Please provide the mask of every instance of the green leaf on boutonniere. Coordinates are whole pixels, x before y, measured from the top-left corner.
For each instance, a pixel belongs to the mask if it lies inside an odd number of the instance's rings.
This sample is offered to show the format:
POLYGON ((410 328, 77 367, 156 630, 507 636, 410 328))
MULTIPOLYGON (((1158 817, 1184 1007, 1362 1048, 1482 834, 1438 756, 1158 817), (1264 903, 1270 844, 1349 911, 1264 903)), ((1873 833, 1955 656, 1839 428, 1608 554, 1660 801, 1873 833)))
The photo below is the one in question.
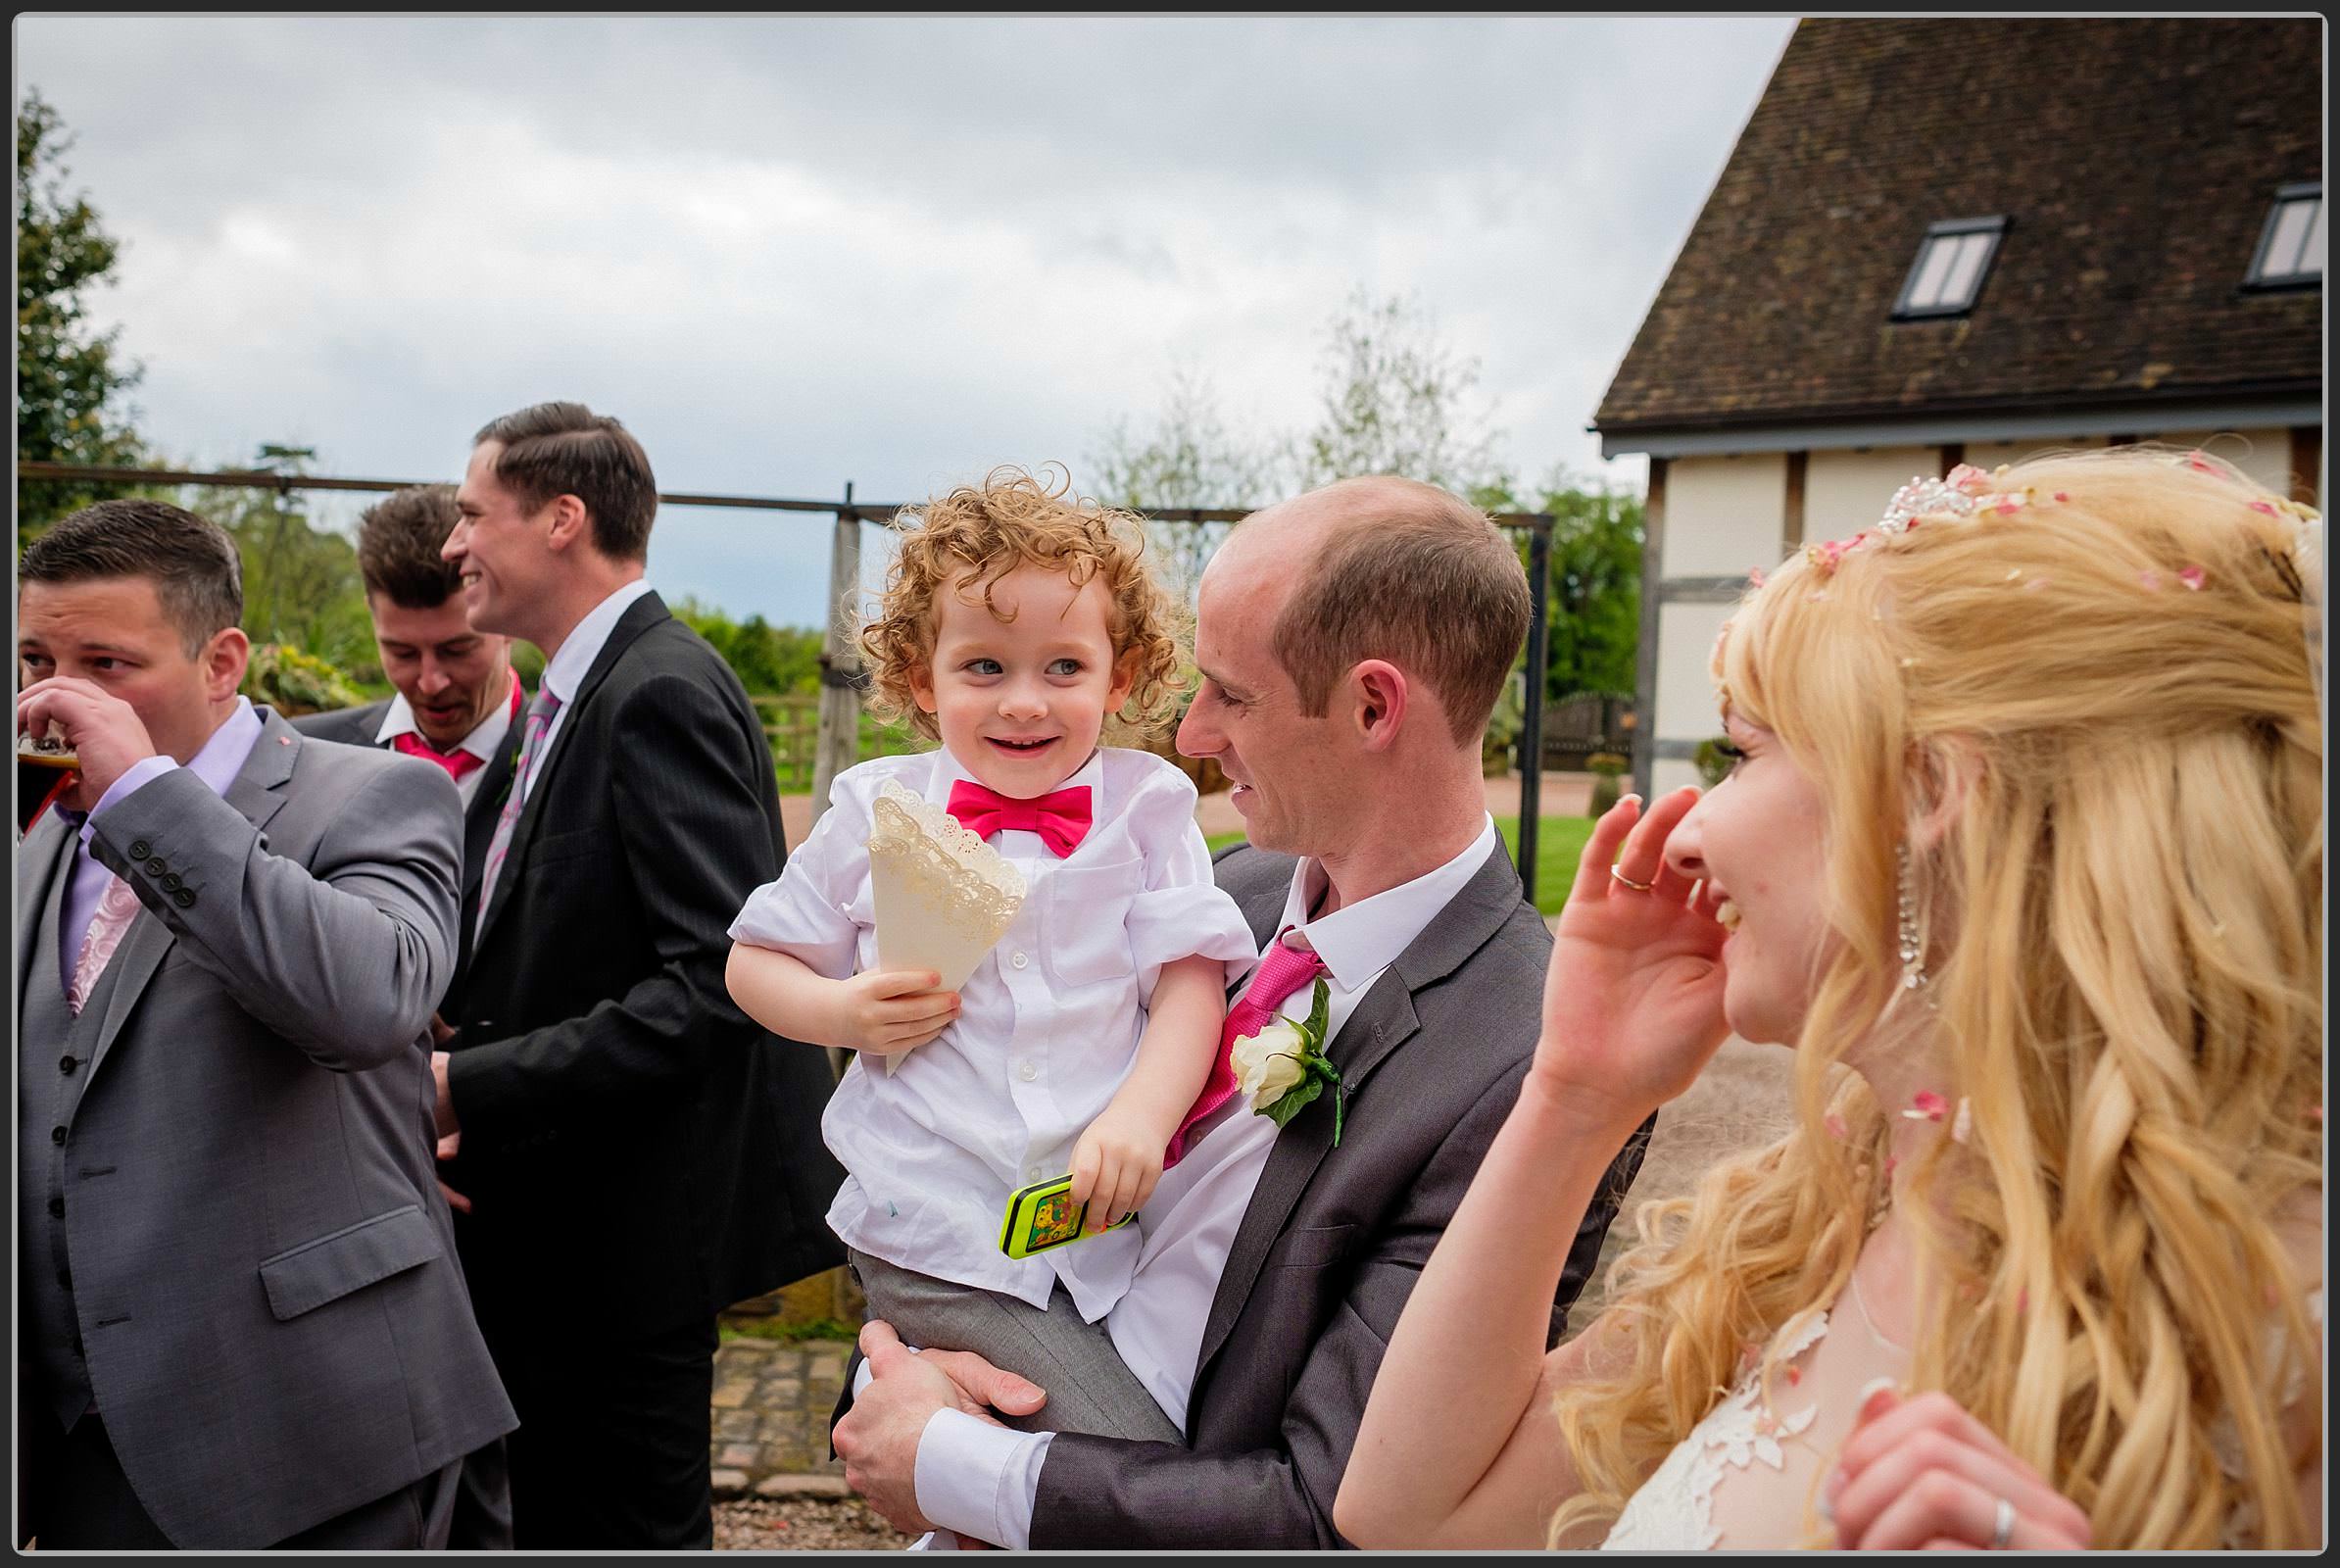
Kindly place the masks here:
POLYGON ((1295 1058, 1301 1070, 1300 1079, 1270 1104, 1256 1109, 1282 1129, 1302 1109, 1319 1098, 1328 1084, 1335 1090, 1333 1148, 1339 1147, 1343 1122, 1344 1093, 1340 1072, 1324 1054, 1323 1046, 1329 1022, 1329 987, 1321 977, 1315 983, 1311 1009, 1307 1019, 1294 1027, 1301 1040, 1295 1058))

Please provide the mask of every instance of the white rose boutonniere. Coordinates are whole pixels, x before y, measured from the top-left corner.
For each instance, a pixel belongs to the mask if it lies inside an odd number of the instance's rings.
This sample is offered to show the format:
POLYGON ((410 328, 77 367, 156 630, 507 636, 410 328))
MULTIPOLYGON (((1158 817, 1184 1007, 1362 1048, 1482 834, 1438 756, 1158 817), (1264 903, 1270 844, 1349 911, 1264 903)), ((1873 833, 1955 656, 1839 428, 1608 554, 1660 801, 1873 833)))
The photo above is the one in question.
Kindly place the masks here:
POLYGON ((1255 1034, 1239 1038, 1231 1049, 1231 1064, 1242 1092, 1249 1099, 1254 1113, 1269 1116, 1280 1129, 1331 1085, 1335 1092, 1334 1148, 1340 1143, 1344 1098, 1339 1071, 1322 1054, 1329 1013, 1329 989, 1321 977, 1315 983, 1311 1010, 1305 1021, 1275 1017, 1255 1034))

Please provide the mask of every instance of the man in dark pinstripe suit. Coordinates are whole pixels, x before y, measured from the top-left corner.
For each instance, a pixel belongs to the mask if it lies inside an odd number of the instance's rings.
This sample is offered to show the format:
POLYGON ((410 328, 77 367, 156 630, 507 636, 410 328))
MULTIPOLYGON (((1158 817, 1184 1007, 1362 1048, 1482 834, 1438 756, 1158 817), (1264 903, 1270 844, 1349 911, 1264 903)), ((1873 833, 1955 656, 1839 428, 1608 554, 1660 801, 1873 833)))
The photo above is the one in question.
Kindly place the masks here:
POLYGON ((471 627, 533 641, 547 657, 539 692, 526 708, 514 777, 484 856, 469 966, 441 1008, 454 1034, 436 1059, 439 1133, 457 1141, 444 1179, 471 1201, 456 1229, 480 1324, 522 1423, 509 1441, 514 1544, 520 1549, 704 1548, 712 1544, 707 1429, 717 1311, 841 1260, 822 1216, 842 1174, 821 1144, 817 1122, 832 1082, 821 1052, 768 1035, 732 1004, 722 982, 729 924, 752 890, 778 875, 784 856, 773 765, 759 722, 737 677, 707 643, 670 613, 643 578, 657 493, 647 456, 623 426, 577 404, 552 403, 508 416, 482 429, 457 499, 461 515, 446 544, 471 627))

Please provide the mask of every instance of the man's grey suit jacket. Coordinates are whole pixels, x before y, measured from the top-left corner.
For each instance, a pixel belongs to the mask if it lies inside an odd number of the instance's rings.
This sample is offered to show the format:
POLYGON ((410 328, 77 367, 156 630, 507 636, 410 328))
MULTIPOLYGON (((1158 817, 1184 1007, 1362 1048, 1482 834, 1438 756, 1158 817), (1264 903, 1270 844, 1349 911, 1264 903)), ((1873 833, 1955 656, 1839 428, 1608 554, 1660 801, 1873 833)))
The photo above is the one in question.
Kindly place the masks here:
MULTIPOLYGON (((452 973, 459 978, 467 968, 479 890, 486 853, 512 785, 522 727, 515 715, 495 757, 482 765, 478 786, 463 813, 456 965, 452 973)), ((366 747, 379 747, 375 738, 392 701, 384 699, 362 706, 299 716, 290 720, 296 730, 314 738, 366 747)))
MULTIPOLYGON (((30 1140, 58 1168, 73 1318, 105 1431, 145 1510, 179 1547, 260 1547, 420 1480, 517 1424, 472 1317, 434 1170, 427 1021, 453 966, 460 812, 451 781, 430 763, 382 752, 310 743, 265 707, 263 734, 224 799, 184 768, 148 782, 98 817, 91 853, 131 886, 142 905, 91 1001, 104 1014, 60 1136, 30 1140)), ((20 996, 59 984, 58 956, 33 934, 54 931, 76 833, 54 809, 37 822, 19 853, 16 959, 20 996)), ((42 1064, 53 1084, 60 1069, 53 1044, 20 1041, 21 1098, 42 1064)), ((26 1261, 47 1238, 20 1234, 26 1261)))
MULTIPOLYGON (((1329 1096, 1280 1132, 1235 1238, 1207 1319, 1188 1409, 1188 1446, 1059 1433, 1051 1441, 1041 1474, 1030 1543, 1036 1548, 1260 1549, 1338 1547, 1331 1510, 1381 1358, 1411 1290, 1515 1101, 1539 1031, 1540 998, 1552 939, 1501 846, 1369 991, 1328 1047, 1347 1093, 1341 1146, 1335 1150, 1329 1096)), ((1552 1311, 1552 1344, 1591 1271, 1619 1200, 1637 1170, 1652 1122, 1643 1124, 1616 1158, 1573 1245, 1552 1311)), ((1214 872, 1265 945, 1282 913, 1295 861, 1243 846, 1219 856, 1214 872)))

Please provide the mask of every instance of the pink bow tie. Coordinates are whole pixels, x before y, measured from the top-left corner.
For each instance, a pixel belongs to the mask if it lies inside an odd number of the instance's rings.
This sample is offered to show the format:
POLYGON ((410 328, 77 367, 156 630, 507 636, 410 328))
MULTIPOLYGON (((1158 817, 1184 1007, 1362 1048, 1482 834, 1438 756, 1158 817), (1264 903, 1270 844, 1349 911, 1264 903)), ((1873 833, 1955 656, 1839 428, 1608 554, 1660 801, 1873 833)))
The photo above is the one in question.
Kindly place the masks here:
POLYGON ((1087 785, 1061 790, 1030 800, 1007 798, 972 780, 955 781, 946 809, 967 829, 986 839, 1004 829, 1036 832, 1058 858, 1069 856, 1087 836, 1092 824, 1091 789, 1087 785))

